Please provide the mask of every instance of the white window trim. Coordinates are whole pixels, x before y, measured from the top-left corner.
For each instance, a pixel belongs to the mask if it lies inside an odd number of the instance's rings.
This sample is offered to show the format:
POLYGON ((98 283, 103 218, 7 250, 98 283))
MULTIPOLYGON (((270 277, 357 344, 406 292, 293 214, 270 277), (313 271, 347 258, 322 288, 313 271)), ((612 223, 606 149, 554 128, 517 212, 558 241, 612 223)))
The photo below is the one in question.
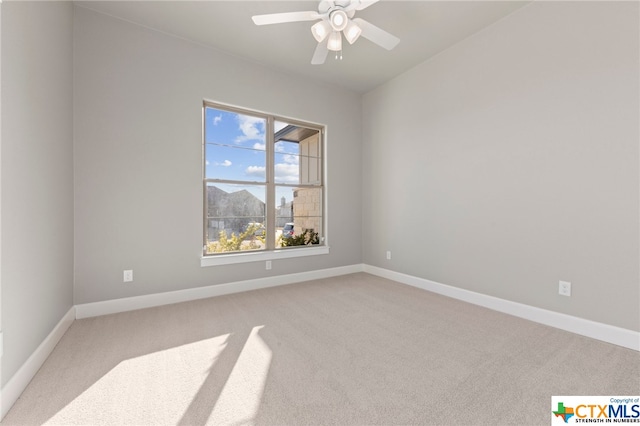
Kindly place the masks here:
POLYGON ((244 263, 265 261, 270 260, 275 260, 318 255, 329 254, 329 245, 323 245, 321 246, 314 246, 294 248, 280 249, 268 251, 244 252, 240 252, 216 255, 201 256, 201 267, 215 266, 244 263))
MULTIPOLYGON (((201 252, 201 267, 217 266, 274 260, 330 254, 330 249, 328 244, 329 224, 327 219, 328 209, 328 189, 329 191, 327 168, 328 148, 326 141, 328 130, 326 125, 265 112, 256 110, 249 110, 245 108, 223 103, 212 101, 204 99, 203 104, 241 113, 259 115, 304 126, 312 126, 320 131, 322 136, 322 170, 323 208, 324 235, 321 240, 321 245, 299 247, 277 248, 273 250, 268 250, 222 253, 218 254, 205 255, 201 252)), ((203 139, 203 151, 204 149, 204 117, 202 123, 203 139)), ((204 158, 202 164, 204 169, 204 158)))

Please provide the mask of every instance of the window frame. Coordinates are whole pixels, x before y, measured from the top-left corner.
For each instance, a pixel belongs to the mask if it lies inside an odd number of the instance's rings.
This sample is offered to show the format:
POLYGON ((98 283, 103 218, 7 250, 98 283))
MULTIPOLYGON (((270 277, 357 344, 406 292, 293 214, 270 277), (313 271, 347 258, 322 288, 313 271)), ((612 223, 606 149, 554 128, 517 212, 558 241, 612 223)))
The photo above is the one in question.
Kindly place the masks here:
POLYGON ((210 266, 310 256, 329 253, 327 233, 327 201, 326 146, 326 126, 321 124, 296 119, 207 100, 203 100, 202 109, 202 171, 203 201, 202 218, 203 222, 202 235, 203 242, 201 256, 201 267, 210 266), (206 161, 206 112, 207 108, 259 118, 265 120, 265 156, 266 176, 264 182, 248 181, 236 181, 227 179, 207 178, 206 161), (265 249, 216 253, 207 253, 208 212, 207 193, 207 186, 212 183, 239 183, 247 185, 260 185, 265 187, 265 236, 266 234, 265 249), (321 199, 320 220, 322 231, 319 244, 305 246, 277 247, 275 238, 276 224, 276 187, 305 188, 321 189, 321 199), (304 184, 299 182, 295 184, 277 183, 275 177, 275 135, 274 126, 276 121, 313 130, 317 130, 320 156, 320 182, 312 184, 304 184))

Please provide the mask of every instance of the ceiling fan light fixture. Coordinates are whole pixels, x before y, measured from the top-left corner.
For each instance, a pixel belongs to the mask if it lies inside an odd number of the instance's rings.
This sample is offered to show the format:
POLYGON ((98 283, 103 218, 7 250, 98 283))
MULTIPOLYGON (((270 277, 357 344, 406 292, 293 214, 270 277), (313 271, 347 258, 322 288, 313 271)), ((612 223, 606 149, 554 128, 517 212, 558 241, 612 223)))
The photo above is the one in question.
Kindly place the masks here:
POLYGON ((331 31, 331 26, 328 21, 322 20, 313 25, 311 29, 312 34, 318 43, 324 41, 331 31))
POLYGON ((329 51, 335 52, 336 59, 342 59, 343 34, 348 43, 353 44, 362 36, 377 45, 388 50, 394 49, 401 39, 363 19, 354 17, 356 13, 381 0, 320 0, 316 11, 283 12, 252 16, 253 22, 257 25, 266 25, 296 22, 315 21, 311 26, 311 32, 317 43, 311 63, 315 65, 324 63, 329 51))
POLYGON ((348 24, 344 30, 343 30, 346 40, 350 43, 348 44, 352 44, 358 39, 362 32, 362 29, 354 22, 350 20, 349 20, 348 24))
POLYGON ((342 50, 342 37, 340 32, 334 31, 329 36, 327 47, 328 50, 335 51, 337 52, 342 50))
POLYGON ((346 12, 342 10, 334 10, 329 14, 329 18, 331 26, 335 31, 341 31, 347 27, 349 20, 348 16, 346 12))

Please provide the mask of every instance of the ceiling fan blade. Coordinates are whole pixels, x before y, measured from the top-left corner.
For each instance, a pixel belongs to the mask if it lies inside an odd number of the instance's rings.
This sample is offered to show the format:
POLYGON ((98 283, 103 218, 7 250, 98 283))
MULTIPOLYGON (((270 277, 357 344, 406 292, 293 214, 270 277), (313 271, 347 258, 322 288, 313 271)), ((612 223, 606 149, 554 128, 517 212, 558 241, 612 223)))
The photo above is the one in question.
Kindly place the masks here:
POLYGON ((292 22, 309 21, 320 19, 321 15, 314 11, 304 11, 302 12, 290 12, 270 14, 260 15, 256 15, 251 18, 256 25, 264 25, 284 23, 292 22))
POLYGON ((373 4, 378 2, 380 0, 351 0, 351 3, 347 9, 361 10, 365 9, 373 4))
POLYGON ((392 50, 400 41, 400 39, 374 25, 360 18, 356 18, 352 20, 360 27, 362 31, 361 36, 366 38, 375 43, 388 50, 392 50))
POLYGON ((325 61, 329 51, 327 47, 328 45, 328 37, 323 42, 318 43, 311 61, 311 64, 316 65, 323 64, 325 61))

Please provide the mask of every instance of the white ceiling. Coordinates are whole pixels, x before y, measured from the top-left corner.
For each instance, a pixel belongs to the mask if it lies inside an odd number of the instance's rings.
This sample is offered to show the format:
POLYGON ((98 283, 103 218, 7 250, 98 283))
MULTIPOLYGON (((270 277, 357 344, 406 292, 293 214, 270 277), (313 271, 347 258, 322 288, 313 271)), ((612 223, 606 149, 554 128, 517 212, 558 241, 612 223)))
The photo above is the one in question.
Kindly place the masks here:
POLYGON ((317 43, 309 31, 313 22, 302 22, 263 26, 255 26, 250 17, 257 14, 312 10, 317 10, 318 1, 78 1, 76 4, 195 42, 287 73, 319 80, 363 93, 396 76, 493 23, 528 3, 516 1, 381 1, 355 14, 400 38, 400 43, 393 51, 387 51, 362 37, 353 45, 344 42, 343 60, 335 60, 331 51, 324 65, 311 65, 310 61, 317 43))

